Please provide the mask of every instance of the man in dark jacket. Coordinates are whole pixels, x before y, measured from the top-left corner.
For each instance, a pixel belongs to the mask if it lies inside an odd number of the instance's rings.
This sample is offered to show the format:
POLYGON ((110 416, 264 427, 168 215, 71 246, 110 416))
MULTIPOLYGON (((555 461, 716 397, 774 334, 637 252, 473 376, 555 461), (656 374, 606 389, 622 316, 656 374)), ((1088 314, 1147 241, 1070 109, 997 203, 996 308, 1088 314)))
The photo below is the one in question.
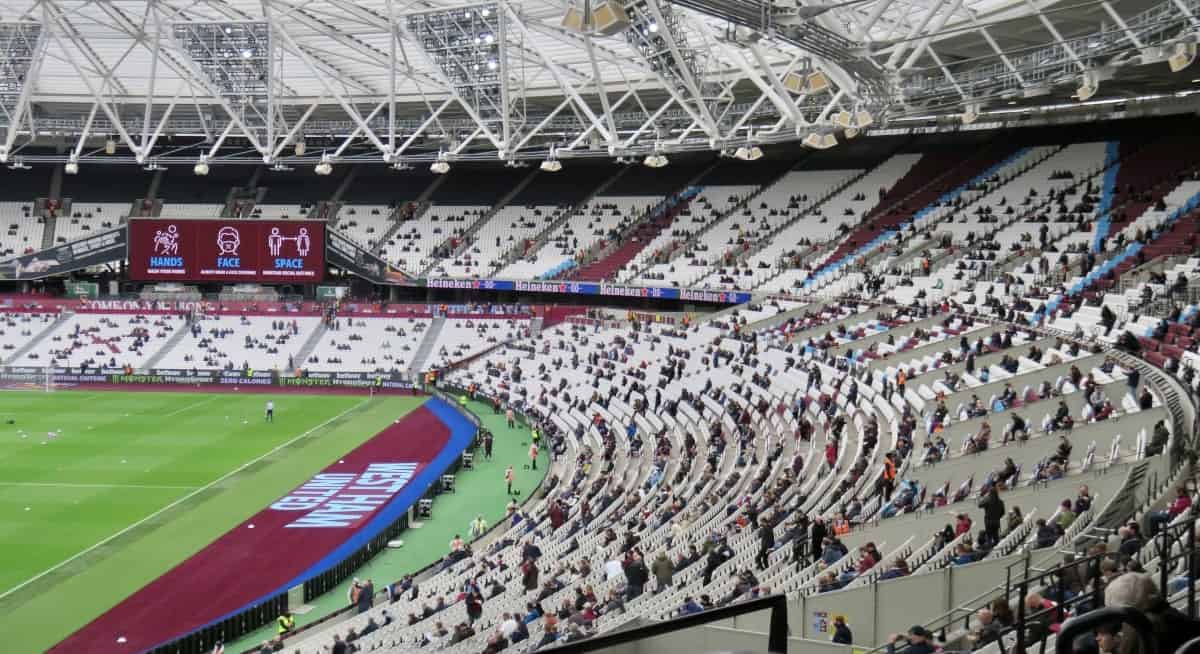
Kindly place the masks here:
POLYGON ((984 510, 984 529, 990 542, 994 545, 999 542, 1000 525, 1005 513, 1005 507, 994 484, 985 496, 979 501, 978 506, 984 510))
POLYGON ((833 643, 847 645, 853 645, 853 634, 846 624, 844 616, 839 615, 834 617, 834 634, 832 640, 833 643))
POLYGON ((814 563, 821 559, 823 548, 823 542, 828 533, 826 527, 822 518, 818 517, 814 520, 809 532, 809 536, 810 546, 809 551, 812 557, 814 563))
POLYGON ((755 562, 758 570, 765 570, 768 566, 768 557, 775 544, 775 539, 773 529, 770 524, 764 522, 759 528, 759 534, 760 546, 758 554, 756 555, 755 562))
MULTIPOLYGON (((907 637, 908 643, 908 647, 904 650, 906 654, 933 654, 936 650, 931 641, 933 635, 921 625, 914 625, 909 631, 907 637)), ((896 650, 895 645, 902 637, 896 633, 889 636, 886 648, 887 654, 895 654, 896 650)))
POLYGON ((649 578, 649 571, 639 552, 633 552, 629 563, 625 566, 624 571, 628 586, 627 597, 628 602, 642 594, 645 585, 649 578))

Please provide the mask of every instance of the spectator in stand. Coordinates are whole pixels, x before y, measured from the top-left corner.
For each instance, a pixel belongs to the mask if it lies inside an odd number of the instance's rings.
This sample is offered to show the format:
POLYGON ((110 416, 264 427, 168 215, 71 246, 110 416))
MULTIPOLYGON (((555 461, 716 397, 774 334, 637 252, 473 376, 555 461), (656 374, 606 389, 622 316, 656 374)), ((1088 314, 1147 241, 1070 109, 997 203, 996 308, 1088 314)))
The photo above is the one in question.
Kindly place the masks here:
MULTIPOLYGON (((1157 585, 1149 575, 1134 573, 1125 573, 1114 580, 1105 588, 1104 605, 1110 607, 1129 607, 1139 610, 1150 620, 1157 638, 1157 649, 1161 652, 1175 652, 1185 643, 1194 638, 1200 637, 1200 621, 1190 618, 1172 607, 1159 595, 1157 585)), ((1121 639, 1126 643, 1135 643, 1137 639, 1132 633, 1121 639)))
POLYGON ((853 636, 851 631, 845 621, 845 617, 841 615, 837 615, 834 619, 834 633, 832 639, 833 643, 844 645, 853 645, 853 636))
POLYGON ((1169 523, 1189 508, 1191 507, 1192 501, 1185 486, 1181 486, 1176 489, 1176 498, 1166 510, 1151 512, 1147 517, 1147 525, 1151 537, 1158 533, 1161 528, 1169 523))
MULTIPOLYGON (((908 646, 903 650, 907 654, 933 654, 936 650, 931 641, 933 635, 921 625, 914 625, 908 632, 907 636, 908 646)), ((897 634, 891 634, 888 638, 886 648, 887 654, 896 654, 896 645, 903 637, 897 634)))
POLYGON ((1047 523, 1045 519, 1038 518, 1035 524, 1035 547, 1039 549, 1053 546, 1058 539, 1059 535, 1057 528, 1053 525, 1047 523))
POLYGON ((978 506, 984 510, 984 528, 989 541, 994 544, 999 542, 1000 536, 1001 521, 1005 513, 1005 506, 996 487, 992 485, 985 496, 979 501, 978 506))
POLYGON ((970 635, 973 650, 979 650, 991 643, 999 640, 1003 627, 995 618, 992 609, 985 607, 977 611, 976 618, 977 625, 970 635))

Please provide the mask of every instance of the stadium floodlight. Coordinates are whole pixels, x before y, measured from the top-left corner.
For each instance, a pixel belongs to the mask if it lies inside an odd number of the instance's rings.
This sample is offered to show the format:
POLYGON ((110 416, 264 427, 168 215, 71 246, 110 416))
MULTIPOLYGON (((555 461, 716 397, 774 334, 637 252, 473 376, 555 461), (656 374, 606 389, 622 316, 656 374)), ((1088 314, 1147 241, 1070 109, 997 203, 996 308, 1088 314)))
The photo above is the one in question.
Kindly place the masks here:
POLYGON ((74 175, 78 174, 79 170, 79 166, 76 158, 73 155, 70 160, 64 165, 64 173, 70 175, 74 175))
POLYGON ((644 165, 651 168, 661 168, 666 166, 669 164, 669 160, 666 156, 656 153, 647 156, 643 161, 644 165))
POLYGON ((561 171, 563 167, 561 163, 555 158, 550 158, 541 162, 540 169, 543 171, 552 173, 561 171))
POLYGON ((1184 41, 1175 43, 1172 54, 1167 59, 1168 65, 1172 73, 1177 73, 1183 70, 1192 64, 1197 59, 1197 43, 1184 41))
POLYGON ((305 140, 301 139, 296 141, 294 145, 294 154, 297 156, 304 156, 306 149, 306 145, 305 140))
POLYGON ((869 111, 863 110, 859 110, 855 112, 855 126, 860 130, 870 126, 874 123, 874 117, 869 111))
POLYGON ((326 154, 323 154, 319 163, 314 167, 314 171, 317 175, 326 176, 331 174, 333 168, 332 161, 332 157, 326 154))
POLYGON ((979 117, 981 112, 980 109, 980 105, 971 103, 964 106, 964 111, 960 116, 961 122, 965 125, 969 125, 975 122, 979 117))
POLYGON ((735 150, 733 157, 745 161, 755 161, 763 157, 763 150, 758 146, 741 146, 735 150))
POLYGON ((853 127, 853 116, 850 111, 842 110, 835 114, 832 122, 839 127, 844 128, 849 128, 853 127))
POLYGON ((430 171, 437 175, 445 174, 449 171, 451 167, 448 161, 445 152, 439 152, 438 158, 430 167, 430 171))
POLYGON ((108 138, 105 143, 104 151, 106 155, 111 155, 115 154, 116 150, 116 143, 114 139, 108 138))
POLYGON ((1079 101, 1086 101, 1093 97, 1098 90, 1099 84, 1099 80, 1093 72, 1089 71, 1083 74, 1080 80, 1080 86, 1077 88, 1075 96, 1079 101))
POLYGON ((828 149, 836 146, 838 142, 835 136, 831 133, 821 134, 814 132, 808 135, 803 141, 803 145, 815 149, 828 149))
POLYGON ((209 166, 207 162, 207 156, 202 155, 199 161, 194 165, 193 170, 194 174, 198 176, 206 176, 209 172, 209 166))

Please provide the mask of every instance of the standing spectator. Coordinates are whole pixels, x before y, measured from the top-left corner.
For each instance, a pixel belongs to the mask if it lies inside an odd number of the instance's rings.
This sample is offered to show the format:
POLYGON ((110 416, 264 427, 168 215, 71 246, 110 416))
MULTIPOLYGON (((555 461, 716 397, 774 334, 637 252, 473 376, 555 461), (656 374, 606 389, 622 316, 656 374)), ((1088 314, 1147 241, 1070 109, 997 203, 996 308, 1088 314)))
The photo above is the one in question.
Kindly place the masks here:
POLYGON ((483 436, 484 454, 486 460, 492 460, 493 443, 494 441, 493 435, 489 430, 485 431, 483 436))
POLYGON ((837 615, 834 619, 834 634, 832 638, 833 643, 845 645, 853 645, 853 640, 852 633, 845 621, 845 617, 841 615, 837 615))
POLYGON ((649 572, 641 556, 637 551, 631 553, 629 561, 625 564, 624 571, 628 585, 627 594, 627 601, 635 598, 639 596, 643 593, 645 585, 649 578, 649 572))
POLYGON ((651 571, 655 577, 659 591, 672 586, 674 570, 674 566, 665 551, 660 551, 651 568, 651 571))
POLYGON ((515 428, 515 416, 513 408, 512 409, 511 404, 506 410, 506 420, 508 428, 515 428))
POLYGON ((512 465, 509 465, 506 470, 504 476, 507 486, 507 494, 512 496, 513 492, 513 485, 515 478, 515 473, 512 465))
POLYGON ((993 545, 999 542, 1001 522, 1005 513, 1005 503, 1000 499, 998 491, 993 484, 986 495, 979 502, 978 506, 984 510, 984 529, 989 542, 993 545))
POLYGON ((816 517, 813 522, 810 532, 810 539, 811 546, 809 550, 814 563, 821 559, 824 541, 828 533, 822 517, 816 517))
POLYGON ((471 538, 474 539, 481 537, 486 532, 488 525, 482 514, 478 514, 476 518, 471 523, 469 533, 471 538))
POLYGON ((537 468, 538 450, 538 444, 536 441, 531 443, 529 448, 530 468, 534 470, 538 469, 537 468))
POLYGON ((357 597, 357 611, 359 614, 367 612, 373 606, 374 594, 375 590, 371 579, 367 579, 363 585, 357 597))
POLYGON ((765 570, 768 566, 769 562, 768 557, 775 544, 774 532, 769 522, 764 521, 759 528, 759 535, 760 547, 755 559, 758 570, 765 570))

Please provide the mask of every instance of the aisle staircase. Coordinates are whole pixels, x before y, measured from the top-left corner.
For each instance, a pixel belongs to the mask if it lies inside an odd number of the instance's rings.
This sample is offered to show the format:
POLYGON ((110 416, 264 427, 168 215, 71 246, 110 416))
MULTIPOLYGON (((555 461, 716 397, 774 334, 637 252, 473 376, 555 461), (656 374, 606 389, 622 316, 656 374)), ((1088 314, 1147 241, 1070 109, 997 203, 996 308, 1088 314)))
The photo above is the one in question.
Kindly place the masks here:
POLYGON ((299 350, 293 356, 293 361, 296 366, 302 368, 306 367, 308 359, 328 329, 325 320, 321 320, 318 325, 309 336, 299 350))
POLYGON ((667 198, 654 215, 637 227, 633 232, 622 236, 623 243, 606 255, 570 272, 565 276, 569 279, 584 280, 613 280, 618 272, 627 264, 651 241, 663 231, 672 225, 676 217, 688 207, 691 201, 699 192, 699 188, 691 187, 679 194, 667 198))
POLYGON ((446 321, 446 317, 438 316, 432 320, 423 337, 406 372, 406 376, 410 379, 415 379, 420 375, 429 359, 438 336, 446 321))
POLYGON ((144 374, 154 369, 162 358, 179 344, 190 332, 190 325, 184 323, 165 341, 163 345, 140 366, 138 372, 144 374))
POLYGON ((829 265, 842 259, 862 246, 876 241, 879 237, 912 221, 919 212, 962 185, 972 182, 1011 157, 1018 149, 1009 143, 995 143, 980 150, 963 161, 960 153, 944 151, 925 154, 884 196, 866 216, 862 224, 847 236, 825 261, 823 265, 829 265))
POLYGON ((67 320, 75 314, 72 312, 64 311, 55 319, 54 323, 36 335, 30 340, 7 356, 2 360, 7 364, 17 360, 33 349, 41 342, 53 332, 57 330, 67 320))

